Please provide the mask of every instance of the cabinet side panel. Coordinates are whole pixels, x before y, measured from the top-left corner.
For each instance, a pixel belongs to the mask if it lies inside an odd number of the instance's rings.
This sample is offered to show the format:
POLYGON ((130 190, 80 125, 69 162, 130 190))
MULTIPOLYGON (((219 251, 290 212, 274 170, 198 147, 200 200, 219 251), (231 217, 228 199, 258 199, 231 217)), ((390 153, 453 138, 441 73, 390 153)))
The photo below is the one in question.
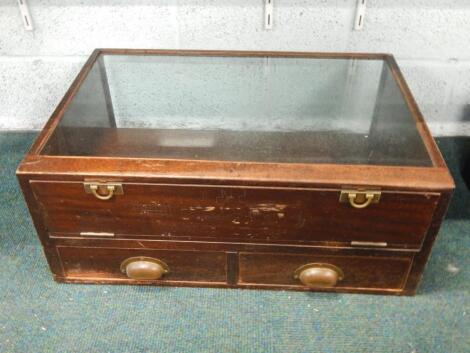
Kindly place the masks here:
POLYGON ((434 243, 439 230, 448 208, 452 194, 450 191, 442 192, 442 193, 437 206, 429 229, 422 246, 422 250, 416 254, 414 260, 403 294, 408 295, 414 295, 416 292, 434 243))
POLYGON ((43 220, 41 211, 32 192, 30 184, 30 177, 23 175, 18 175, 17 177, 25 200, 41 243, 43 247, 43 250, 51 270, 54 276, 63 276, 63 271, 56 248, 48 238, 46 228, 43 220))

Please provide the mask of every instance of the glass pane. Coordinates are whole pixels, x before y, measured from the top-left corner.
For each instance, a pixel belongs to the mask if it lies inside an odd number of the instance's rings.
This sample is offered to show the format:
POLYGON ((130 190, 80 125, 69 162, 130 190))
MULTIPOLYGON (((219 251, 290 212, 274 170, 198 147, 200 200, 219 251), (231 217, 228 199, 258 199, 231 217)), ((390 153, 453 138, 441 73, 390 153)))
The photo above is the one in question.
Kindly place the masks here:
POLYGON ((412 117, 387 65, 381 60, 356 59, 257 57, 231 57, 136 55, 103 55, 95 64, 72 101, 42 153, 52 155, 136 157, 298 163, 326 163, 425 166, 432 165, 412 117))

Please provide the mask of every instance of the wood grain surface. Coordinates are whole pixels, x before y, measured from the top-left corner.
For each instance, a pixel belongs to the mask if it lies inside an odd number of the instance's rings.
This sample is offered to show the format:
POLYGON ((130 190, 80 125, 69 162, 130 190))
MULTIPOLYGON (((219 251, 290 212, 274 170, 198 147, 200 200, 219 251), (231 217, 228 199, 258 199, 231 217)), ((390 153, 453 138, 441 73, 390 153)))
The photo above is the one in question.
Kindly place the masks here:
POLYGON ((144 184, 123 183, 124 194, 105 201, 85 193, 83 183, 31 181, 31 186, 39 205, 48 231, 60 236, 73 235, 82 232, 107 232, 122 237, 129 235, 167 239, 207 240, 257 242, 261 241, 286 243, 309 242, 349 245, 350 241, 375 242, 386 242, 390 248, 399 247, 419 249, 430 223, 439 198, 439 193, 382 192, 380 202, 359 210, 346 203, 339 203, 340 190, 328 189, 305 189, 263 188, 144 184))

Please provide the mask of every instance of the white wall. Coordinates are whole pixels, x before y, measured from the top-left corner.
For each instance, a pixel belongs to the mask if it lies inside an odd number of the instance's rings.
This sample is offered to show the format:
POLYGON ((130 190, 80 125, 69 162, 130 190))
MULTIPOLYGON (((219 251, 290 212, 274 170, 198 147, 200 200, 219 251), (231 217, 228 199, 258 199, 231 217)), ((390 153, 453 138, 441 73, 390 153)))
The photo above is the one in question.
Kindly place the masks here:
POLYGON ((0 0, 0 129, 39 129, 46 121, 91 51, 97 47, 232 49, 261 50, 334 51, 390 52, 395 55, 421 108, 424 115, 435 135, 470 135, 470 0, 369 0, 363 31, 352 31, 356 0, 275 0, 274 29, 269 31, 263 29, 263 0, 28 0, 35 29, 32 33, 24 29, 15 0, 0 0))

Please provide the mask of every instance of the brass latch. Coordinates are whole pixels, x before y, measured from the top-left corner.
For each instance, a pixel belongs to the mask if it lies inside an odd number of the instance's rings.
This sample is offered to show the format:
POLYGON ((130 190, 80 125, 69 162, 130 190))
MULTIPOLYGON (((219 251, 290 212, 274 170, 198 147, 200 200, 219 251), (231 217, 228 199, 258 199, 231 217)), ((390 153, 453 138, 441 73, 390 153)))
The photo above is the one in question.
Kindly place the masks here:
POLYGON ((370 204, 379 202, 381 195, 381 191, 377 190, 371 191, 373 190, 341 190, 339 201, 342 203, 349 203, 352 207, 361 209, 362 208, 367 208, 370 204))
POLYGON ((123 188, 121 183, 116 183, 88 182, 84 182, 84 188, 85 192, 89 194, 93 194, 97 198, 101 200, 107 200, 111 199, 115 195, 123 195, 123 188))

